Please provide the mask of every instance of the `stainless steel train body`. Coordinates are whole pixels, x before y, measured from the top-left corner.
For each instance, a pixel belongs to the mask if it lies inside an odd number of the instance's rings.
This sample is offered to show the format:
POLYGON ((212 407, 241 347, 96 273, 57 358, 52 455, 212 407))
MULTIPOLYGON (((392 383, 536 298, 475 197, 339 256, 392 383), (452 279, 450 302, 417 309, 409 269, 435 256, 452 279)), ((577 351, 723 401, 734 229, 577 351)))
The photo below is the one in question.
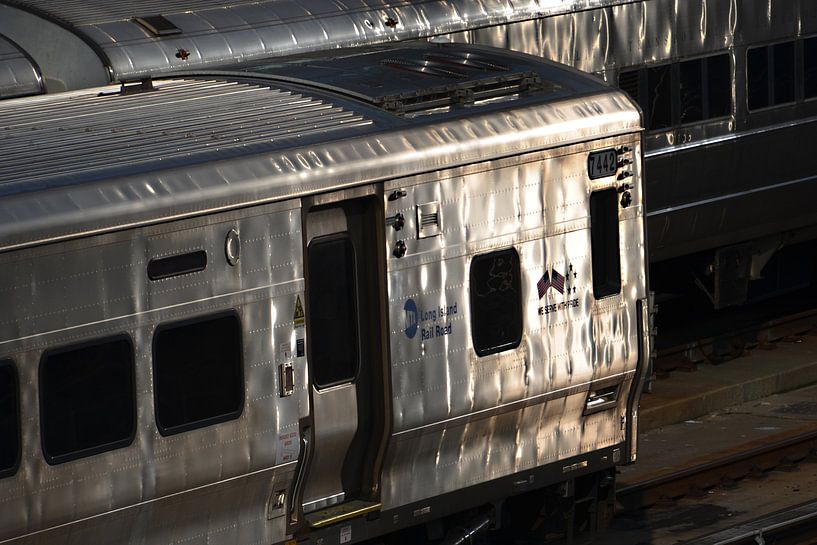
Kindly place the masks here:
POLYGON ((276 79, 262 72, 201 75, 0 102, 0 308, 0 543, 51 544, 279 543, 292 539, 349 543, 636 459, 637 404, 648 352, 640 113, 625 94, 572 70, 525 56, 465 46, 423 46, 393 48, 321 61, 335 68, 336 84, 276 79))
MULTIPOLYGON (((811 157, 810 142, 817 138, 817 4, 806 0, 779 0, 761 3, 753 0, 649 0, 455 34, 452 40, 505 47, 555 60, 598 75, 627 91, 645 110, 645 146, 650 260, 656 262, 716 250, 704 263, 716 270, 712 297, 718 307, 745 299, 749 280, 763 277, 762 269, 776 250, 791 244, 817 238, 817 217, 811 207, 817 195, 817 175, 811 157)), ((793 270, 808 260, 808 255, 788 267, 793 270)))
POLYGON ((648 225, 651 262, 662 262, 703 252, 725 262, 737 260, 742 265, 722 275, 724 284, 743 284, 731 295, 714 288, 720 305, 746 297, 746 279, 759 277, 768 257, 784 245, 817 238, 817 226, 810 208, 817 191, 808 142, 814 139, 817 56, 817 9, 809 0, 689 0, 593 0, 510 2, 479 2, 468 0, 411 2, 382 0, 335 4, 320 2, 222 2, 187 0, 140 7, 124 2, 69 4, 44 0, 0 2, 0 32, 15 40, 44 66, 45 79, 55 90, 196 68, 337 48, 429 37, 503 47, 545 57, 598 75, 630 92, 648 113, 646 148, 649 198, 648 225), (760 100, 749 97, 749 87, 760 100))

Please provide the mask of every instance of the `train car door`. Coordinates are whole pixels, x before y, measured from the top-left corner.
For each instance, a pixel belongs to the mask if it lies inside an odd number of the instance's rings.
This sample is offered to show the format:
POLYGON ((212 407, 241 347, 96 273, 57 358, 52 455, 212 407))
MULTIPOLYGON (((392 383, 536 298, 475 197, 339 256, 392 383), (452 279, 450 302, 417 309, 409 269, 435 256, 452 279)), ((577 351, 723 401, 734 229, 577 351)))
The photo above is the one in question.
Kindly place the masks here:
POLYGON ((299 506, 304 520, 314 527, 324 526, 379 509, 380 473, 391 418, 387 417, 391 399, 388 379, 387 336, 384 225, 382 192, 372 186, 303 200, 305 251, 307 358, 310 381, 311 416, 301 426, 303 448, 299 506))

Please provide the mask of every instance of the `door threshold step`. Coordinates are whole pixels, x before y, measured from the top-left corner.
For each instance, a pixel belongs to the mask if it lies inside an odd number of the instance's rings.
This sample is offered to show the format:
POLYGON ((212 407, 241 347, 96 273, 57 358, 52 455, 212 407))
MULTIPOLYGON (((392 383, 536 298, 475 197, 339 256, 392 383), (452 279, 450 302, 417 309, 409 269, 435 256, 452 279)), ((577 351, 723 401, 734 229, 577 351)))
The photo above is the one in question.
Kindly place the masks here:
POLYGON ((320 528, 365 515, 372 512, 378 511, 383 507, 381 503, 370 502, 359 500, 354 500, 322 509, 305 515, 305 517, 311 527, 316 528, 320 528))

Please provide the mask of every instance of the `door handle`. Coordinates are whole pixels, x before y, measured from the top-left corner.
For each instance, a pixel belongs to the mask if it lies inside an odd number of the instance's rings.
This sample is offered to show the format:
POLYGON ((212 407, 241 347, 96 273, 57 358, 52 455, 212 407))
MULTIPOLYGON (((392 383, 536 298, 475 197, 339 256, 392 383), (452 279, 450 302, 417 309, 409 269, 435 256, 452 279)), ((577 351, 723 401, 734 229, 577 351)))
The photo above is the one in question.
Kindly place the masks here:
POLYGON ((311 427, 306 427, 301 435, 300 442, 301 447, 298 466, 289 505, 290 520, 290 524, 297 525, 299 521, 299 516, 300 510, 298 505, 302 496, 302 490, 306 473, 306 467, 309 459, 311 440, 310 442, 311 427))

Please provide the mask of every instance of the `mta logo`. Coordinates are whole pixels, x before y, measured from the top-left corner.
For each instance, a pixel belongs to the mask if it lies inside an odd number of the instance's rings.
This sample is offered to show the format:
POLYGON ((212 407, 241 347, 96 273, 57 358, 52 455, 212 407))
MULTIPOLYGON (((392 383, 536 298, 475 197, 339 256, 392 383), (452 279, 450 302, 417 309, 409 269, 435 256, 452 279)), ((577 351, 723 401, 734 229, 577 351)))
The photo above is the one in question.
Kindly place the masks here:
POLYGON ((413 299, 407 299, 404 305, 405 321, 405 334, 410 339, 414 338, 417 332, 419 320, 419 314, 417 306, 413 299))

